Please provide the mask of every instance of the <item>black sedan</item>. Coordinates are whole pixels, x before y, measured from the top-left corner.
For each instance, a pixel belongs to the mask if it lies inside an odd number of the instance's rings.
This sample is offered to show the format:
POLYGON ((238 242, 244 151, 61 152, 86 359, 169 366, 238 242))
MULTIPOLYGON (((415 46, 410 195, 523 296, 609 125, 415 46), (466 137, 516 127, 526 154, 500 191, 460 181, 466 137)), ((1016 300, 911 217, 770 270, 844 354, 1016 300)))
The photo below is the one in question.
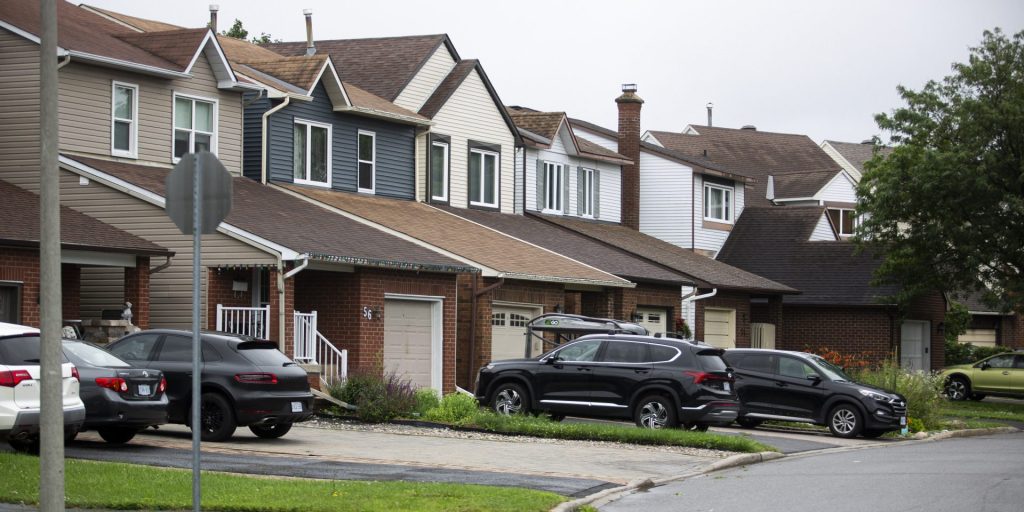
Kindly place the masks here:
MULTIPOLYGON (((277 438, 287 434, 293 423, 308 420, 312 415, 312 396, 305 371, 277 349, 276 343, 241 335, 212 332, 202 332, 201 436, 204 441, 222 441, 230 438, 238 426, 248 426, 253 433, 262 438, 277 438)), ((192 332, 162 329, 145 331, 126 336, 110 345, 108 349, 117 356, 139 366, 151 367, 163 371, 168 382, 169 416, 170 423, 189 424, 192 382, 192 332)))
POLYGON ((139 431, 148 427, 168 423, 168 400, 165 391, 168 384, 159 370, 136 368, 96 345, 74 340, 63 340, 63 353, 78 369, 80 376, 80 396, 86 407, 86 418, 82 430, 94 429, 108 443, 122 444, 131 440, 139 431))

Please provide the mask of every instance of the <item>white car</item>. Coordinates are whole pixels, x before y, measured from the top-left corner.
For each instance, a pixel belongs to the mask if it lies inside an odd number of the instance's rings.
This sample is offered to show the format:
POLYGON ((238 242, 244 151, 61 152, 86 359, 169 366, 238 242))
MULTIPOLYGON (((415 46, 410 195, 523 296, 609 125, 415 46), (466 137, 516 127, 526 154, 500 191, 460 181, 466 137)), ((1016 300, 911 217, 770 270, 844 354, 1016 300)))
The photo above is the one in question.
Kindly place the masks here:
MULTIPOLYGON (((11 446, 20 451, 37 452, 39 447, 40 402, 40 341, 38 329, 14 324, 0 323, 0 440, 6 439, 11 446)), ((85 407, 79 396, 79 381, 77 369, 65 359, 62 365, 64 423, 65 439, 71 439, 82 426, 86 414, 85 407)))

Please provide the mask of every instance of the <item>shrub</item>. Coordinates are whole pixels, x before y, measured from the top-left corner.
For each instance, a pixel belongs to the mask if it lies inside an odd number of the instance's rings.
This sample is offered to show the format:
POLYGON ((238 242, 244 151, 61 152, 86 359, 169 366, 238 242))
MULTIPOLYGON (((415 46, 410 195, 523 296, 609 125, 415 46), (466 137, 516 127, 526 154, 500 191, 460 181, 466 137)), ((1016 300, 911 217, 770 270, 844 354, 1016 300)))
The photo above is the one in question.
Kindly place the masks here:
POLYGON ((341 400, 354 405, 358 408, 356 412, 358 418, 364 421, 374 423, 386 422, 397 417, 410 415, 417 403, 414 388, 410 382, 393 372, 382 374, 374 372, 360 372, 349 376, 345 383, 339 387, 329 389, 331 395, 341 400))
POLYGON ((834 365, 849 371, 854 371, 872 366, 872 363, 885 358, 876 353, 868 351, 857 352, 853 353, 849 352, 842 352, 823 346, 817 347, 805 347, 805 352, 816 354, 834 365))
POLYGON ((429 411, 438 407, 440 403, 437 391, 430 388, 420 388, 415 391, 415 405, 414 410, 415 414, 421 417, 425 415, 429 411))
POLYGON ((441 400, 439 406, 426 412, 425 417, 433 421, 458 425, 462 425, 470 422, 474 420, 479 411, 478 401, 473 397, 462 393, 457 392, 446 395, 441 400))
POLYGON ((973 359, 974 346, 968 343, 962 343, 947 338, 945 341, 945 365, 948 366, 971 363, 973 359))
POLYGON ((927 430, 925 423, 921 419, 917 418, 908 418, 908 430, 914 433, 923 431, 927 430))
POLYGON ((853 377, 861 383, 897 392, 905 397, 908 403, 908 416, 921 422, 924 429, 933 429, 941 426, 937 410, 942 399, 943 379, 938 374, 910 371, 900 368, 891 361, 886 361, 876 369, 867 369, 853 372, 853 377))
POLYGON ((1000 346, 993 346, 991 347, 973 347, 972 354, 972 358, 969 362, 974 362, 988 357, 994 355, 1012 351, 1006 347, 1000 346))

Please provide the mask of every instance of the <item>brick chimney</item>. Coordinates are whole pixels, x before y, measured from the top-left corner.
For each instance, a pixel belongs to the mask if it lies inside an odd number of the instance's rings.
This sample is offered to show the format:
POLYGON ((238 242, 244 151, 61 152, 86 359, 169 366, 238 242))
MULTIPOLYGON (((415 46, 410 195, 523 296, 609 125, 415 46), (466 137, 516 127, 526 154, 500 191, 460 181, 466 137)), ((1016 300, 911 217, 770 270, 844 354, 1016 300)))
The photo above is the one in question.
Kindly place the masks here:
POLYGON ((633 164, 622 166, 621 190, 621 223, 626 226, 639 231, 639 213, 640 191, 639 169, 640 147, 640 113, 643 101, 636 93, 636 84, 623 84, 622 89, 623 93, 615 100, 618 108, 618 153, 633 161, 633 164))

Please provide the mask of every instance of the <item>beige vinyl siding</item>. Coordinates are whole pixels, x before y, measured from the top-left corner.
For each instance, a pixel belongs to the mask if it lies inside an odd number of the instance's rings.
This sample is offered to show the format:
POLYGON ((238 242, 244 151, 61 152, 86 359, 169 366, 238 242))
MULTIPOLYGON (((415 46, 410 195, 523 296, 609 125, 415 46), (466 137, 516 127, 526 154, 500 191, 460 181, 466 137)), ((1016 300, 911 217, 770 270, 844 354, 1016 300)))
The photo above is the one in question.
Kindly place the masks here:
MULTIPOLYGON (((240 175, 242 139, 242 102, 240 92, 217 90, 217 80, 205 55, 201 53, 192 69, 193 78, 169 80, 84 64, 73 61, 60 70, 60 101, 61 151, 88 155, 111 156, 111 96, 112 80, 139 85, 138 140, 138 161, 169 164, 172 160, 172 109, 174 93, 218 100, 217 156, 231 173, 240 175)), ((123 161, 135 162, 134 158, 116 158, 123 161)))
MULTIPOLYGON (((191 328, 191 297, 192 259, 191 236, 183 235, 170 220, 162 208, 92 180, 86 185, 80 184, 78 175, 67 171, 61 171, 61 191, 63 204, 97 219, 176 252, 170 267, 151 276, 151 326, 156 327, 191 328)), ((204 235, 202 240, 203 266, 210 267, 225 265, 276 265, 276 259, 269 254, 223 234, 204 235)), ((109 290, 124 284, 109 282, 114 273, 108 273, 108 281, 90 280, 91 290, 82 289, 82 303, 102 303, 112 298, 109 290)), ((203 314, 205 323, 206 310, 205 273, 203 273, 203 314)), ((154 258, 151 262, 152 268, 162 264, 162 258, 154 258)))
MULTIPOLYGON (((501 146, 500 167, 499 207, 503 213, 514 213, 514 165, 515 161, 514 138, 478 73, 474 70, 462 83, 434 118, 433 132, 451 137, 450 174, 450 204, 455 207, 468 207, 468 140, 501 146)), ((421 183, 426 181, 425 162, 419 170, 421 183)))
POLYGON ((39 46, 6 30, 0 29, 0 101, 0 179, 17 184, 34 191, 38 191, 39 157, 39 46))
POLYGON ((437 87, 444 79, 456 64, 446 47, 442 44, 427 61, 411 81, 406 86, 394 101, 395 104, 407 109, 418 112, 437 87))
POLYGON ((105 309, 119 309, 124 307, 124 269, 120 267, 82 267, 80 285, 80 315, 82 319, 101 319, 101 312, 105 309))

